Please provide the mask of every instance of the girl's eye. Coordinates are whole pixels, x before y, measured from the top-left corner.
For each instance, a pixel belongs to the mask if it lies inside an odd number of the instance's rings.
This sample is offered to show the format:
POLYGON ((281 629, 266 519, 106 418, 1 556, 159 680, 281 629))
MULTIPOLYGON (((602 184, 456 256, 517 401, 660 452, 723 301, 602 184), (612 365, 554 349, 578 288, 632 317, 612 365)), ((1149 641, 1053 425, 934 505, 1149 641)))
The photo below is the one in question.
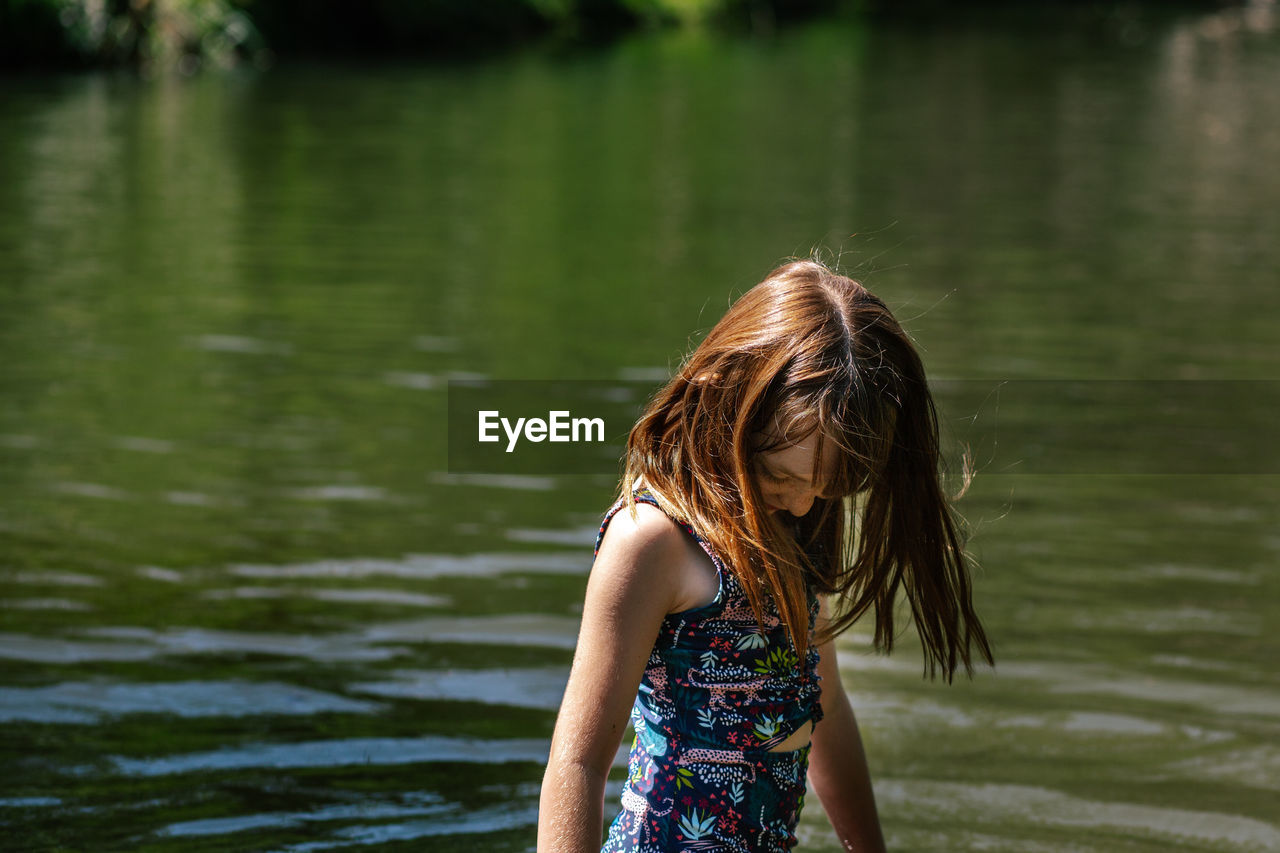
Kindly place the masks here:
POLYGON ((774 474, 766 468, 760 465, 759 469, 763 476, 768 480, 775 483, 780 483, 784 482, 786 478, 778 476, 774 474))

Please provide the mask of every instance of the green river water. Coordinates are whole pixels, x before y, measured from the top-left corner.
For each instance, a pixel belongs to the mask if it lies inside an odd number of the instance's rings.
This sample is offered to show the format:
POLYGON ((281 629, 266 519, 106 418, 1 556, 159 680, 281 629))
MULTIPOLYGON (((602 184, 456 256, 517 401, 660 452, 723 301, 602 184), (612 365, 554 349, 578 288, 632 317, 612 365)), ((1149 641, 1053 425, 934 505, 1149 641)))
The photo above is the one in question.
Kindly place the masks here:
MULTIPOLYGON (((111 74, 0 79, 0 849, 93 851, 532 850, 542 766, 572 651, 595 531, 615 485, 611 474, 472 473, 447 470, 446 397, 451 378, 659 381, 737 295, 784 257, 825 246, 896 310, 938 380, 1035 381, 1048 426, 1079 413, 1071 395, 1127 379, 1106 425, 1070 433, 1098 453, 1026 465, 978 453, 978 475, 959 507, 971 530, 978 601, 998 663, 952 685, 926 681, 910 628, 889 658, 873 654, 866 624, 840 638, 843 674, 862 727, 886 835, 893 851, 1240 851, 1280 849, 1280 470, 1269 442, 1280 356, 1280 40, 1261 3, 1249 11, 1132 22, 1102 30, 1002 25, 919 29, 857 22, 807 24, 761 40, 690 32, 643 35, 581 55, 534 51, 463 66, 331 65, 144 81, 111 74), (1208 391, 1226 424, 1206 445, 1156 428, 1178 401, 1208 391)), ((839 850, 815 797, 801 820, 801 850, 839 850)), ((616 812, 622 768, 611 776, 607 812, 616 812)))

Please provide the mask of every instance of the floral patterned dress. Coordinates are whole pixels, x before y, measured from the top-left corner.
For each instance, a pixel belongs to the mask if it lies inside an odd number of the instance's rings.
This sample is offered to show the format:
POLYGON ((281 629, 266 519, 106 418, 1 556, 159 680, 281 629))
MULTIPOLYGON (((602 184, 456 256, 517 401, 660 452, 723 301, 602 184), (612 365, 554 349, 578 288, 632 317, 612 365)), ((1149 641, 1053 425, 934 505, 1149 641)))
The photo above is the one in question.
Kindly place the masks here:
MULTIPOLYGON (((816 648, 811 645, 801 661, 776 610, 769 608, 763 627, 756 621, 743 589, 710 544, 687 524, 681 524, 711 557, 719 575, 719 592, 711 604, 666 616, 649 658, 631 714, 635 737, 629 753, 629 774, 622 793, 622 809, 610 827, 602 853, 664 853, 682 850, 757 853, 791 850, 805 794, 809 747, 789 752, 769 751, 796 731, 822 718, 816 648)), ((610 520, 626 503, 620 498, 605 516, 595 543, 596 554, 610 520)), ((809 628, 811 638, 818 611, 817 598, 809 592, 809 628)), ((635 491, 636 499, 662 508, 652 493, 643 488, 635 491)))

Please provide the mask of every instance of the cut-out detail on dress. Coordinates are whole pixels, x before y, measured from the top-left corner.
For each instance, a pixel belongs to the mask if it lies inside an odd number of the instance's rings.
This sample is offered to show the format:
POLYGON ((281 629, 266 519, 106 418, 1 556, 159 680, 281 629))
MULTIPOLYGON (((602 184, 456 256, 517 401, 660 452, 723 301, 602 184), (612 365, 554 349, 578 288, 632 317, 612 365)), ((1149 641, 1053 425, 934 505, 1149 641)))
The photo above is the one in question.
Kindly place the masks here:
POLYGON ((792 752, 807 747, 812 743, 812 737, 817 724, 811 719, 801 721, 776 744, 767 748, 770 753, 781 753, 792 752), (787 743, 799 734, 806 735, 803 739, 797 741, 793 746, 787 743))

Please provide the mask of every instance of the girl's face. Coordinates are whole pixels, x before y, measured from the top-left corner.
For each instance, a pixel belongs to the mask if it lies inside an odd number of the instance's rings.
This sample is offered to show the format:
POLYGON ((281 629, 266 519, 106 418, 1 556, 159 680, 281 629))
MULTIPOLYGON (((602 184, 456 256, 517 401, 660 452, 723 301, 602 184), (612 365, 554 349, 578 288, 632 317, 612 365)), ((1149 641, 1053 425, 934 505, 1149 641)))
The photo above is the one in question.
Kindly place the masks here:
MULTIPOLYGON (((753 460, 754 478, 770 512, 787 511, 798 518, 808 513, 817 497, 823 497, 811 480, 815 455, 819 438, 816 431, 799 443, 757 454, 753 460)), ((825 476, 828 480, 834 472, 837 455, 827 452, 824 461, 825 476)))

